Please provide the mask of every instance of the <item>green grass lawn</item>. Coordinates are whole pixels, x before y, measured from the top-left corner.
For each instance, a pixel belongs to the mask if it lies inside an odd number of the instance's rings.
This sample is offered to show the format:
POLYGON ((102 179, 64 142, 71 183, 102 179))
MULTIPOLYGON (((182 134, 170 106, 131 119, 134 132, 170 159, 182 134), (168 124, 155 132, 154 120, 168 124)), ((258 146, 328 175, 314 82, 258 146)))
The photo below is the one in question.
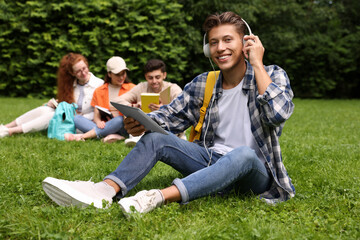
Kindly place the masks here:
MULTIPOLYGON (((110 209, 101 210, 91 207, 84 209, 73 207, 67 208, 58 206, 47 197, 41 187, 42 180, 48 176, 72 180, 91 180, 96 182, 115 169, 130 149, 121 142, 105 144, 97 140, 82 142, 64 142, 46 138, 46 132, 12 136, 0 139, 0 160, 1 164, 0 181, 0 239, 360 239, 360 100, 305 100, 295 99, 295 112, 285 126, 281 139, 284 163, 297 191, 295 198, 275 206, 268 205, 254 196, 244 196, 232 195, 225 197, 208 197, 196 200, 186 205, 174 203, 155 210, 145 215, 128 219, 123 216, 119 206, 115 202, 110 209)), ((130 196, 140 190, 166 187, 180 174, 163 163, 158 163, 152 171, 130 192, 130 196)), ((0 98, 0 123, 7 123, 19 115, 45 102, 37 99, 0 98)))

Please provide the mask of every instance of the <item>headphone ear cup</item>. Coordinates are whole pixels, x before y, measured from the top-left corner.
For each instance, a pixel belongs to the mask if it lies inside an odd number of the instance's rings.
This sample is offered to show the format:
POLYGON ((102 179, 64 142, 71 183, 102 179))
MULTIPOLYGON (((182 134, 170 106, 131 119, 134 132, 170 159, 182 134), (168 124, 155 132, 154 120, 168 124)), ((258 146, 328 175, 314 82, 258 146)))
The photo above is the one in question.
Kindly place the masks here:
POLYGON ((203 51, 205 56, 209 58, 211 57, 210 52, 209 44, 205 44, 204 46, 203 44, 203 51))

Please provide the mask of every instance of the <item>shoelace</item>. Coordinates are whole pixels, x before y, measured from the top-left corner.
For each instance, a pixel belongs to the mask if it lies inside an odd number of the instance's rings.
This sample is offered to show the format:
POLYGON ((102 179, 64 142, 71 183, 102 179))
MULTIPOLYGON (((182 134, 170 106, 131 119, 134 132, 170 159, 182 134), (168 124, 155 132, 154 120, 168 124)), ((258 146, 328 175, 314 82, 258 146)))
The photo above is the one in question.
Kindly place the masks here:
MULTIPOLYGON (((76 182, 82 182, 95 183, 90 180, 92 180, 92 176, 88 181, 78 180, 73 181, 76 182)), ((70 180, 69 182, 71 182, 70 180)))
POLYGON ((147 209, 149 207, 156 207, 156 202, 154 201, 156 197, 156 193, 154 192, 147 192, 147 193, 141 196, 137 199, 137 201, 139 205, 142 209, 147 209))

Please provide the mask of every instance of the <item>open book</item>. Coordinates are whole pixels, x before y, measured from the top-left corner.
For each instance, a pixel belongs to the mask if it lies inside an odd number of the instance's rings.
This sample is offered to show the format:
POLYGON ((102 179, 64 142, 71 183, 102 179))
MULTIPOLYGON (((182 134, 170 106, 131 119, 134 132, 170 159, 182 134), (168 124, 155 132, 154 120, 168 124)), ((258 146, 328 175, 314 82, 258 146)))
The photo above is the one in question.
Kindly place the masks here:
POLYGON ((160 94, 158 93, 141 93, 141 109, 146 113, 152 112, 150 111, 152 110, 148 107, 151 103, 159 105, 159 100, 160 94))
POLYGON ((56 98, 52 98, 51 100, 50 98, 51 103, 55 106, 55 109, 58 105, 58 102, 54 99, 56 98))
POLYGON ((162 91, 160 93, 160 99, 162 104, 165 105, 169 104, 171 102, 171 98, 170 91, 171 86, 168 87, 162 91))
POLYGON ((97 105, 95 105, 95 109, 96 108, 99 110, 101 118, 101 120, 105 121, 109 121, 108 120, 113 118, 113 116, 111 112, 107 109, 99 106, 97 105))
POLYGON ((152 112, 150 111, 152 110, 148 108, 149 104, 153 103, 154 104, 159 104, 160 102, 164 105, 168 104, 171 102, 170 89, 170 85, 169 87, 165 89, 159 93, 141 93, 141 109, 146 113, 152 112))

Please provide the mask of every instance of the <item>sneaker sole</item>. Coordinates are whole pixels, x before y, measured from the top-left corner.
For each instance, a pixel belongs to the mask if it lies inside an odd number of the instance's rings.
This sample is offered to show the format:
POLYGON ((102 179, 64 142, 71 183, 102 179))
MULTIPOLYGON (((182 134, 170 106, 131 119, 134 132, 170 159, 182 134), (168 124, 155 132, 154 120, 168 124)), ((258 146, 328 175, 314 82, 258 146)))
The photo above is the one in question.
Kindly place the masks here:
POLYGON ((121 209, 124 216, 129 219, 130 217, 131 219, 131 214, 126 211, 124 207, 120 204, 119 204, 121 209))
POLYGON ((124 216, 128 219, 129 219, 136 216, 142 216, 142 214, 135 210, 136 211, 130 211, 130 212, 126 210, 122 203, 120 203, 121 199, 118 203, 121 209, 124 216))
POLYGON ((64 185, 60 186, 59 181, 59 180, 51 177, 47 177, 42 183, 43 189, 48 196, 55 202, 59 205, 62 206, 75 206, 84 208, 87 207, 92 204, 97 208, 103 208, 102 203, 97 200, 92 201, 88 201, 89 197, 77 191, 70 188, 64 189, 64 185))

